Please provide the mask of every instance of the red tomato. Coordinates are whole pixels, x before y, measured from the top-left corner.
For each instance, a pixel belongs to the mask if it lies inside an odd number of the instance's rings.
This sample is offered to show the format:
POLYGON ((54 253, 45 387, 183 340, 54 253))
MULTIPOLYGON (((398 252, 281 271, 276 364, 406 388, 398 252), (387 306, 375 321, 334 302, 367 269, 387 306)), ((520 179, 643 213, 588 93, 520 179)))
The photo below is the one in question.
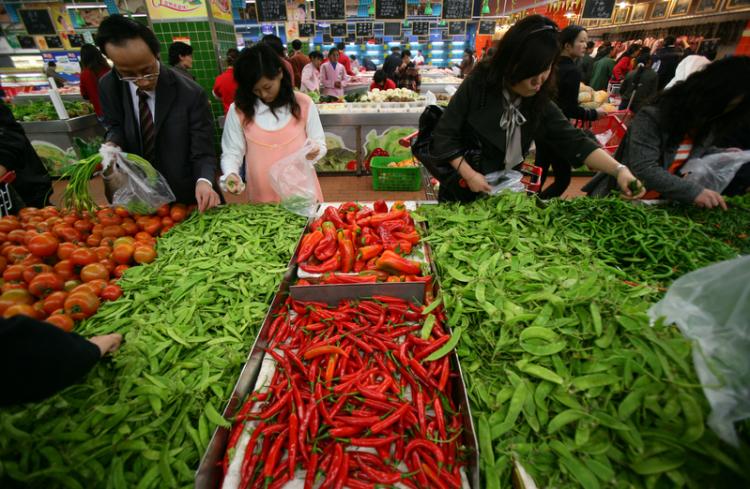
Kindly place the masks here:
POLYGON ((68 296, 68 292, 62 291, 54 291, 45 298, 43 302, 43 309, 46 314, 52 314, 56 311, 63 308, 65 300, 68 296))
POLYGON ((82 284, 79 280, 72 279, 74 280, 67 280, 64 285, 64 290, 70 292, 75 289, 82 284))
POLYGON ((14 243, 25 243, 25 236, 27 231, 20 229, 14 229, 8 233, 7 239, 14 243))
POLYGON ((75 213, 71 213, 64 216, 63 217, 63 221, 64 223, 72 226, 79 218, 75 213))
POLYGON ((34 236, 30 239, 28 244, 28 248, 31 253, 37 256, 44 257, 51 256, 56 253, 59 243, 58 239, 52 233, 45 233, 34 236))
POLYGON ((63 290, 64 284, 63 279, 54 273, 47 272, 38 274, 29 284, 29 292, 38 297, 42 298, 55 291, 63 290))
POLYGON ((120 225, 123 219, 110 209, 104 209, 97 212, 97 217, 100 223, 105 227, 113 225, 120 225))
POLYGON ((27 316, 33 318, 38 318, 38 312, 33 306, 24 304, 17 304, 9 307, 5 310, 3 314, 3 318, 8 319, 15 316, 20 315, 27 316))
POLYGON ((81 233, 74 228, 70 227, 64 227, 61 232, 61 239, 68 242, 76 242, 81 241, 81 233))
POLYGON ((99 306, 99 299, 94 293, 89 290, 80 290, 80 291, 72 293, 68 296, 65 302, 65 311, 72 319, 77 320, 83 319, 89 317, 95 313, 99 306))
POLYGON ((49 323, 67 332, 71 332, 74 328, 74 320, 68 315, 63 313, 61 314, 54 314, 45 319, 45 322, 49 323))
POLYGON ((157 216, 162 217, 169 215, 170 210, 169 205, 170 204, 164 204, 157 209, 156 214, 157 216))
POLYGON ((120 265, 116 266, 113 272, 113 275, 118 278, 122 277, 122 276, 127 269, 130 268, 128 265, 120 265))
POLYGON ((13 305, 22 304, 30 305, 33 304, 34 300, 33 296, 25 289, 15 289, 4 291, 0 297, 0 313, 2 313, 9 307, 13 305))
POLYGON ((23 279, 27 284, 31 282, 36 276, 42 273, 47 273, 55 271, 51 266, 44 264, 35 264, 26 267, 23 273, 23 279))
POLYGON ((25 258, 30 254, 28 249, 24 246, 15 246, 10 248, 8 252, 8 259, 13 262, 16 263, 21 261, 25 258))
POLYGON ((60 260, 64 260, 69 259, 71 254, 78 247, 72 243, 60 243, 57 250, 57 255, 60 260))
POLYGON ((6 233, 10 233, 12 231, 20 228, 20 225, 15 217, 11 216, 5 216, 0 219, 0 232, 6 233))
POLYGON ((171 227, 173 226, 175 222, 173 221, 171 217, 167 216, 165 217, 163 217, 161 221, 162 225, 162 227, 171 227))
POLYGON ((18 289, 27 289, 27 285, 25 282, 19 281, 11 281, 9 282, 4 282, 0 288, 1 291, 4 292, 9 290, 18 289))
POLYGON ((93 224, 88 220, 78 220, 73 225, 75 229, 82 233, 86 232, 90 232, 93 226, 93 224))
POLYGON ((5 257, 1 256, 0 257, 0 274, 4 273, 5 269, 6 271, 7 264, 7 260, 5 257))
POLYGON ((135 249, 133 245, 128 243, 115 244, 116 245, 112 253, 112 258, 116 263, 121 264, 126 264, 130 263, 134 253, 135 249))
POLYGON ((117 238, 127 235, 123 228, 119 225, 108 225, 110 226, 105 226, 102 232, 103 237, 108 238, 117 238))
POLYGON ((74 265, 83 266, 96 262, 98 258, 96 254, 93 250, 86 248, 78 248, 72 252, 70 258, 71 261, 74 265))
POLYGON ((3 232, 0 232, 0 243, 6 242, 7 240, 7 233, 3 232))
POLYGON ((32 238, 39 235, 40 234, 33 225, 28 229, 27 228, 26 233, 24 239, 23 245, 28 246, 28 244, 32 238))
POLYGON ((163 236, 170 230, 175 226, 171 225, 168 225, 170 226, 164 226, 161 231, 159 236, 163 236))
POLYGON ((97 233, 92 233, 92 234, 88 236, 86 240, 86 244, 91 247, 94 247, 99 246, 100 243, 102 238, 102 235, 97 233))
POLYGON ((119 206, 113 209, 116 215, 121 216, 119 217, 125 218, 130 217, 130 214, 128 210, 123 207, 119 206))
POLYGON ((43 263, 42 258, 31 254, 29 254, 19 263, 25 266, 29 266, 43 263))
POLYGON ((112 259, 108 258, 107 259, 103 259, 98 262, 103 265, 108 271, 111 274, 114 270, 117 265, 112 259))
POLYGON ((149 219, 149 220, 144 227, 144 231, 148 233, 152 236, 156 236, 160 230, 162 225, 161 221, 158 217, 154 217, 149 219))
POLYGON ((170 212, 170 216, 172 220, 176 223, 182 222, 186 219, 187 215, 187 209, 185 205, 177 203, 172 206, 170 212))
POLYGON ((59 216, 59 211, 56 207, 52 206, 47 206, 42 209, 40 213, 43 218, 46 219, 59 216))
POLYGON ((115 284, 110 284, 103 289, 101 293, 101 298, 110 301, 115 300, 122 296, 122 290, 120 286, 115 284))
POLYGON ((145 242, 149 242, 153 240, 153 236, 145 231, 140 231, 142 232, 138 232, 135 236, 135 240, 138 241, 145 242))
POLYGON ((23 273, 25 269, 25 266, 16 264, 8 265, 3 273, 2 277, 5 282, 16 281, 21 281, 23 278, 23 273))
POLYGON ((104 227, 102 224, 98 223, 95 223, 91 230, 92 235, 93 234, 97 234, 101 235, 102 231, 104 227))
POLYGON ((130 219, 126 219, 121 225, 122 228, 126 235, 131 236, 135 235, 139 230, 139 229, 136 223, 130 219))
POLYGON ((134 251, 133 258, 136 263, 141 264, 149 263, 153 262, 156 257, 156 253, 154 249, 149 247, 139 247, 134 251))
POLYGON ((83 267, 81 271, 81 280, 85 283, 94 280, 98 279, 109 280, 109 271, 103 264, 99 263, 91 263, 83 267))
POLYGON ((100 243, 101 246, 108 246, 111 248, 113 247, 114 243, 114 238, 110 237, 103 237, 100 243))
POLYGON ((108 284, 107 280, 100 279, 96 279, 84 284, 96 295, 100 297, 101 293, 108 284))
POLYGON ((56 273, 64 280, 69 280, 75 276, 75 272, 73 263, 69 260, 60 260, 57 264, 54 265, 55 274, 56 273))
POLYGON ((40 216, 40 209, 33 207, 27 207, 20 209, 18 215, 21 220, 27 221, 36 216, 40 216))
POLYGON ((108 246, 99 246, 94 249, 95 252, 100 260, 108 258, 111 254, 113 249, 108 246))
POLYGON ((122 244, 128 244, 133 245, 136 241, 134 237, 130 236, 124 236, 126 237, 117 238, 114 242, 114 247, 115 247, 122 244))

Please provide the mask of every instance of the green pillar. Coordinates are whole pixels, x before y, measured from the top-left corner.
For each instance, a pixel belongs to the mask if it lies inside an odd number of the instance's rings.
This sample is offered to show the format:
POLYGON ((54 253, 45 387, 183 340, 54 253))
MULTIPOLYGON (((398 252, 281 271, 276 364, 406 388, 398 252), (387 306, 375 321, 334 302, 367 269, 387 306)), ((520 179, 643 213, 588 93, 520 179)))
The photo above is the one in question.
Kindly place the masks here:
POLYGON ((212 88, 216 77, 226 69, 225 55, 227 50, 236 46, 236 38, 230 2, 225 0, 185 0, 175 0, 167 2, 147 2, 152 27, 161 45, 162 61, 167 64, 169 44, 183 37, 193 47, 193 67, 191 71, 197 82, 204 88, 210 101, 215 123, 216 147, 220 147, 221 130, 216 123, 217 118, 224 115, 222 103, 213 97, 212 88))

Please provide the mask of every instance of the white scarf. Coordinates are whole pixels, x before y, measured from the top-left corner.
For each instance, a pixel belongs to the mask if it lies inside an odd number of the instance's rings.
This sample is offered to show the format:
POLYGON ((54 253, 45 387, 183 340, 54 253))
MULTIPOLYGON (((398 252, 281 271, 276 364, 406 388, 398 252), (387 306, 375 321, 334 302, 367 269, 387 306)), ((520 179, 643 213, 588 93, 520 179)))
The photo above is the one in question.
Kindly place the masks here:
POLYGON ((502 115, 499 124, 501 129, 505 130, 506 135, 505 164, 505 169, 511 169, 524 161, 522 149, 521 134, 521 126, 527 121, 519 109, 522 99, 520 96, 512 99, 507 89, 503 89, 503 94, 506 105, 505 111, 502 115))

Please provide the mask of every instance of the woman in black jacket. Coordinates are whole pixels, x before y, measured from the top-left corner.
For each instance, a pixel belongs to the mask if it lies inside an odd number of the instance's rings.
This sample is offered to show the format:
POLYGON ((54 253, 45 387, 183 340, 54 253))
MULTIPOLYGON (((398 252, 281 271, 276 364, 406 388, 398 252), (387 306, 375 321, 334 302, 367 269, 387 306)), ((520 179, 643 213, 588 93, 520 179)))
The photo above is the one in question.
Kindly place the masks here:
POLYGON ((553 146, 567 161, 615 176, 626 197, 634 198, 627 185, 635 179, 628 169, 616 161, 581 131, 573 127, 557 106, 549 99, 549 89, 553 82, 551 75, 559 50, 557 25, 541 15, 533 15, 520 20, 503 37, 494 56, 487 62, 480 63, 458 89, 435 128, 430 149, 433 157, 448 162, 454 171, 440 183, 440 201, 470 201, 491 190, 484 175, 495 171, 516 168, 522 163, 532 141, 541 141, 553 146))

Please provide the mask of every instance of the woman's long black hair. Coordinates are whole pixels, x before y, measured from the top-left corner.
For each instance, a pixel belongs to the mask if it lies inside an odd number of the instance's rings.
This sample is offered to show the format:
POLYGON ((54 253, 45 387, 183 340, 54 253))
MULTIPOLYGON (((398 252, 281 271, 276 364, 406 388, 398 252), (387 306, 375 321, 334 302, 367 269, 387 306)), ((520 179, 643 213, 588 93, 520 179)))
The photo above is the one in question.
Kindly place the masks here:
POLYGON ((652 104, 659 108, 660 126, 668 133, 668 143, 678 145, 686 135, 691 135, 694 141, 701 142, 711 133, 720 136, 722 132, 732 129, 737 124, 747 120, 750 114, 750 56, 736 56, 712 62, 704 69, 692 74, 685 80, 658 95, 652 104))
POLYGON ((268 104, 272 113, 276 115, 274 109, 288 106, 293 116, 298 120, 301 116, 301 109, 296 100, 290 75, 282 63, 281 59, 273 48, 264 43, 258 43, 252 47, 243 50, 234 64, 234 77, 238 85, 235 97, 235 105, 245 116, 248 122, 253 120, 255 113, 255 106, 259 98, 252 92, 256 84, 263 77, 273 79, 281 73, 282 77, 280 89, 276 98, 272 103, 268 104))
POLYGON ((555 88, 554 69, 560 50, 558 39, 559 30, 556 23, 542 15, 531 15, 520 20, 508 30, 498 44, 496 52, 489 60, 479 63, 470 76, 482 79, 488 88, 499 90, 510 87, 525 79, 538 75, 551 68, 550 75, 536 95, 523 101, 523 105, 532 111, 540 110, 550 99, 555 88))
POLYGON ((81 47, 80 54, 80 66, 83 68, 87 68, 94 72, 97 75, 104 71, 109 69, 109 65, 104 57, 97 47, 91 44, 85 44, 81 47))

